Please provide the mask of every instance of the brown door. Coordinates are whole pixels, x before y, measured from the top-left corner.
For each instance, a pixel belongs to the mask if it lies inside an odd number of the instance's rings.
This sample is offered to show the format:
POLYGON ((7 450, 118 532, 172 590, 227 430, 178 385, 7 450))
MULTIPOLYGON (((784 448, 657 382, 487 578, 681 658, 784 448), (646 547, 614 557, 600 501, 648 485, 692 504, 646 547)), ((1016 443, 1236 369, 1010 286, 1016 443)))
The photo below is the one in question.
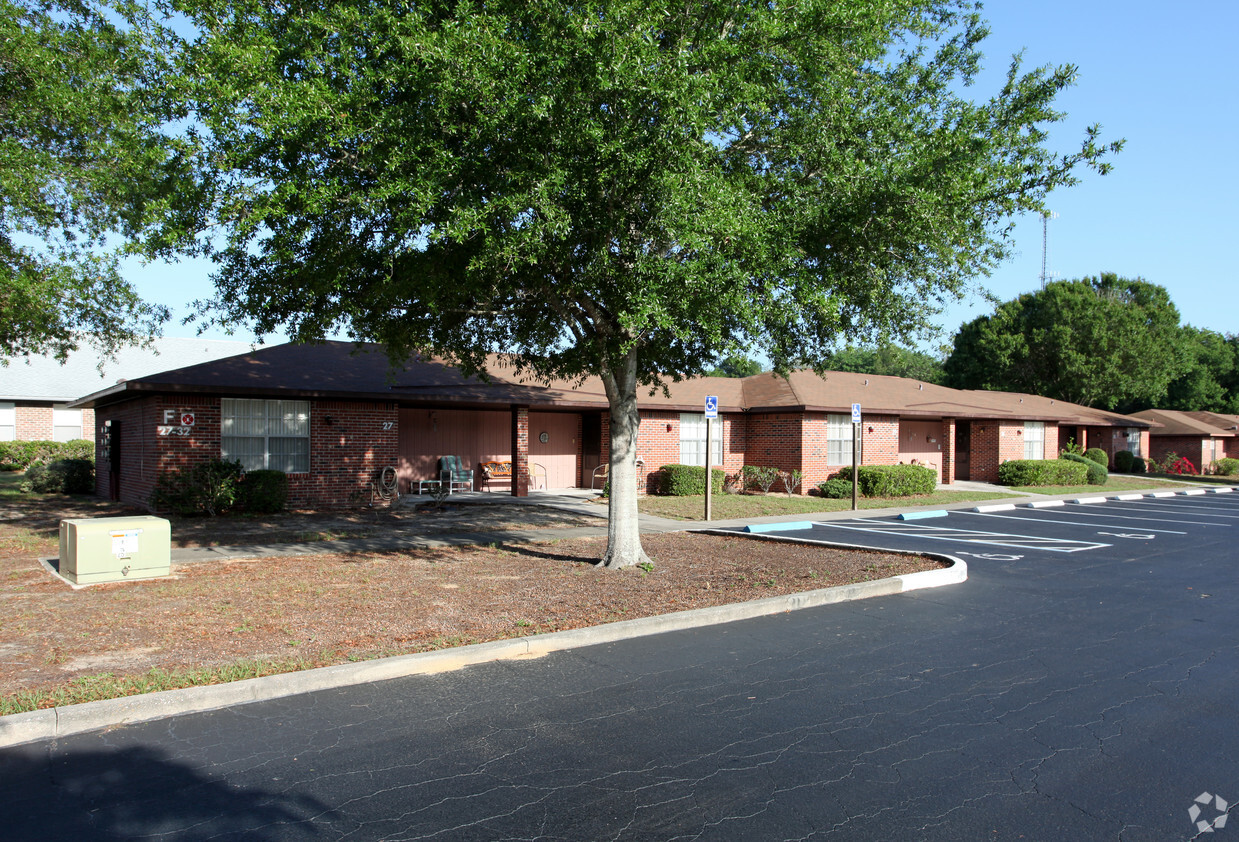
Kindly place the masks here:
POLYGON ((957 420, 955 436, 955 479, 960 480, 970 480, 971 430, 970 422, 957 420))

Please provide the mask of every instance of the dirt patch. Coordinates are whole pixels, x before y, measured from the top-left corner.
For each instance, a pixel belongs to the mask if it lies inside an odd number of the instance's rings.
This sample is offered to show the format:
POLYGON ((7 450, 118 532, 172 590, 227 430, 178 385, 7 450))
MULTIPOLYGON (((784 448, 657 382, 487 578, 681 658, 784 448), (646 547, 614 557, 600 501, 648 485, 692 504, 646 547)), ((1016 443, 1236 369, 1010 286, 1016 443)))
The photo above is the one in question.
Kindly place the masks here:
POLYGON ((586 626, 887 577, 937 567, 935 562, 907 556, 724 537, 678 533, 644 538, 654 569, 602 570, 592 566, 604 549, 603 539, 575 539, 533 545, 460 548, 375 554, 314 556, 176 565, 170 578, 73 590, 48 575, 19 541, 0 541, 0 640, 4 641, 0 694, 53 688, 103 670, 117 676, 229 664, 241 659, 298 659, 315 666, 586 626))

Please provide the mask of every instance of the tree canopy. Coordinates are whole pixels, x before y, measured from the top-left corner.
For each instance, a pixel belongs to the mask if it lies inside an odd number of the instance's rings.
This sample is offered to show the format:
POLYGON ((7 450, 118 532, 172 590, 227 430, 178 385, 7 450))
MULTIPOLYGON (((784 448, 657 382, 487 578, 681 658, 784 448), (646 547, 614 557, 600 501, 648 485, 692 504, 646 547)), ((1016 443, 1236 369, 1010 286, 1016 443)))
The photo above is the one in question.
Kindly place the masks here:
POLYGON ((152 52, 145 27, 135 26, 127 8, 110 9, 90 2, 31 2, 0 0, 0 215, 0 359, 28 353, 51 353, 63 359, 85 339, 106 352, 155 334, 167 311, 144 303, 118 270, 116 252, 105 247, 104 234, 136 235, 159 196, 158 179, 168 159, 162 127, 165 116, 147 97, 152 52))
POLYGON ((930 383, 942 383, 944 379, 941 360, 928 353, 899 346, 888 341, 880 341, 871 345, 849 345, 831 354, 824 365, 831 370, 894 376, 919 380, 930 383))
POLYGON ((1186 358, 1186 369, 1183 374, 1170 383, 1165 400, 1156 406, 1159 408, 1188 411, 1209 411, 1239 415, 1239 336, 1220 334, 1214 331, 1188 326, 1182 327, 1181 346, 1186 358))
POLYGON ((724 359, 712 370, 705 373, 709 376, 735 378, 743 378, 762 373, 763 368, 760 363, 741 354, 731 354, 724 359))
POLYGON ((433 0, 412 5, 356 0, 297 4, 172 0, 192 29, 173 88, 197 127, 199 181, 174 203, 179 210, 157 241, 160 250, 213 250, 219 267, 212 317, 312 341, 342 326, 357 338, 385 342, 397 359, 413 348, 446 353, 468 371, 483 369, 487 352, 499 352, 537 376, 601 376, 611 407, 611 531, 607 563, 640 561, 633 466, 638 388, 709 369, 717 359, 755 348, 779 370, 818 363, 838 339, 907 334, 923 327, 935 307, 1006 257, 1011 217, 1042 210, 1049 190, 1073 183, 1084 166, 1105 170, 1109 146, 1090 128, 1076 150, 1058 155, 1047 148, 1047 127, 1062 118, 1053 101, 1076 78, 1073 66, 1025 70, 1013 59, 1004 84, 988 98, 968 100, 986 30, 974 5, 950 0, 806 0, 694 4, 617 0, 570 4, 551 0, 433 0))
POLYGON ((1130 410, 1160 404, 1172 382, 1186 371, 1189 363, 1181 342, 1178 311, 1164 288, 1140 279, 1123 279, 1110 272, 1096 277, 1049 283, 1042 289, 998 305, 993 315, 979 317, 961 328, 955 337, 953 350, 944 364, 948 385, 958 388, 1029 392, 1111 410, 1130 410))

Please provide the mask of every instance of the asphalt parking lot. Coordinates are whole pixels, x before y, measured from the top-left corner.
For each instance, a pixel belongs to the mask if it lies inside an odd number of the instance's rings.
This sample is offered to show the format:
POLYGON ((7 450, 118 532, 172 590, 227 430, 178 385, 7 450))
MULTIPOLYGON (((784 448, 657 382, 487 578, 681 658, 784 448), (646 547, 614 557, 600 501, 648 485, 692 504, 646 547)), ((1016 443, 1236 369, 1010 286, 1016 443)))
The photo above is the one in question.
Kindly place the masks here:
POLYGON ((1215 531, 1239 526, 1239 493, 1229 487, 1075 498, 1070 499, 984 505, 968 509, 911 512, 904 515, 727 528, 719 531, 750 532, 768 538, 938 553, 959 557, 972 565, 978 560, 1010 562, 1061 559, 1072 555, 1077 561, 1095 555, 1133 559, 1203 538, 1215 531))

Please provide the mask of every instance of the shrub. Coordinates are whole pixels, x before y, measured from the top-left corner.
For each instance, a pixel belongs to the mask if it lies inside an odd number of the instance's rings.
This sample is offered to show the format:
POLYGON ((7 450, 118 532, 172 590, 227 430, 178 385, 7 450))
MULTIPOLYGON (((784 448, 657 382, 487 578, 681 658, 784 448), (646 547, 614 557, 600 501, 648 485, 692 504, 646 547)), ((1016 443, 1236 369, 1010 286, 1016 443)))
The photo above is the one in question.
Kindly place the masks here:
POLYGON ((1228 458, 1217 459, 1214 463, 1215 470, 1218 475, 1229 476, 1239 474, 1239 458, 1228 458))
POLYGON ((1165 473, 1173 473, 1178 475, 1189 474, 1195 475, 1199 473, 1195 465, 1186 457, 1182 457, 1171 454, 1166 460, 1163 465, 1163 469, 1165 473))
MULTIPOLYGON (((705 468, 701 466, 692 466, 680 464, 670 464, 662 466, 659 482, 659 494, 671 496, 705 495, 705 468)), ((721 495, 726 471, 716 468, 711 470, 712 486, 712 493, 721 495)))
POLYGON ((745 488, 758 489, 767 494, 779 477, 779 472, 775 467, 745 465, 741 470, 741 474, 745 488))
MULTIPOLYGON (((867 497, 899 497, 933 493, 936 484, 937 472, 933 469, 926 466, 912 465, 883 465, 879 466, 859 466, 858 477, 859 492, 867 497)), ((851 466, 840 470, 835 476, 846 481, 850 489, 852 473, 851 466)))
POLYGON ((803 478, 803 473, 798 470, 794 469, 790 471, 779 471, 779 477, 788 496, 792 495, 797 487, 799 487, 803 478))
POLYGON ((998 471, 998 483, 1005 486, 1033 486, 1078 485, 1086 481, 1088 473, 1088 466, 1064 459, 1055 460, 1011 460, 1000 465, 998 471))
POLYGON ((1108 479, 1108 471, 1104 466, 1089 458, 1077 456, 1073 454, 1064 454, 1060 459, 1085 465, 1087 469, 1086 480, 1088 485, 1105 485, 1108 479))
POLYGON ((151 499, 152 506, 157 510, 169 510, 178 515, 206 514, 213 517, 235 506, 239 484, 244 473, 240 462, 216 459, 195 465, 187 471, 161 473, 151 499))
POLYGON ((1145 474, 1147 471, 1147 465, 1146 460, 1140 457, 1133 457, 1131 468, 1131 473, 1136 474, 1145 474))
POLYGON ((12 441, 0 442, 0 470, 11 471, 26 470, 32 465, 41 463, 46 464, 59 459, 79 459, 93 462, 95 449, 92 441, 81 439, 59 442, 42 440, 36 441, 12 441))
POLYGON ((246 472, 238 488, 237 503, 243 511, 260 514, 270 514, 284 510, 288 496, 288 477, 283 471, 262 469, 246 472))
POLYGON ((21 487, 22 492, 73 494, 88 494, 94 492, 94 465, 92 461, 84 459, 58 459, 46 465, 38 463, 28 469, 21 487))
POLYGON ((1103 450, 1099 448, 1089 448, 1083 454, 1083 458, 1087 459, 1107 469, 1109 465, 1109 461, 1107 453, 1103 450))
POLYGON ((1121 450, 1116 453, 1114 457, 1114 471, 1124 473, 1131 473, 1134 455, 1131 451, 1125 450, 1121 450))
POLYGON ((843 499, 850 498, 852 494, 852 484, 850 480, 845 480, 838 478, 831 478, 819 484, 818 487, 819 492, 822 497, 836 499, 843 499))

